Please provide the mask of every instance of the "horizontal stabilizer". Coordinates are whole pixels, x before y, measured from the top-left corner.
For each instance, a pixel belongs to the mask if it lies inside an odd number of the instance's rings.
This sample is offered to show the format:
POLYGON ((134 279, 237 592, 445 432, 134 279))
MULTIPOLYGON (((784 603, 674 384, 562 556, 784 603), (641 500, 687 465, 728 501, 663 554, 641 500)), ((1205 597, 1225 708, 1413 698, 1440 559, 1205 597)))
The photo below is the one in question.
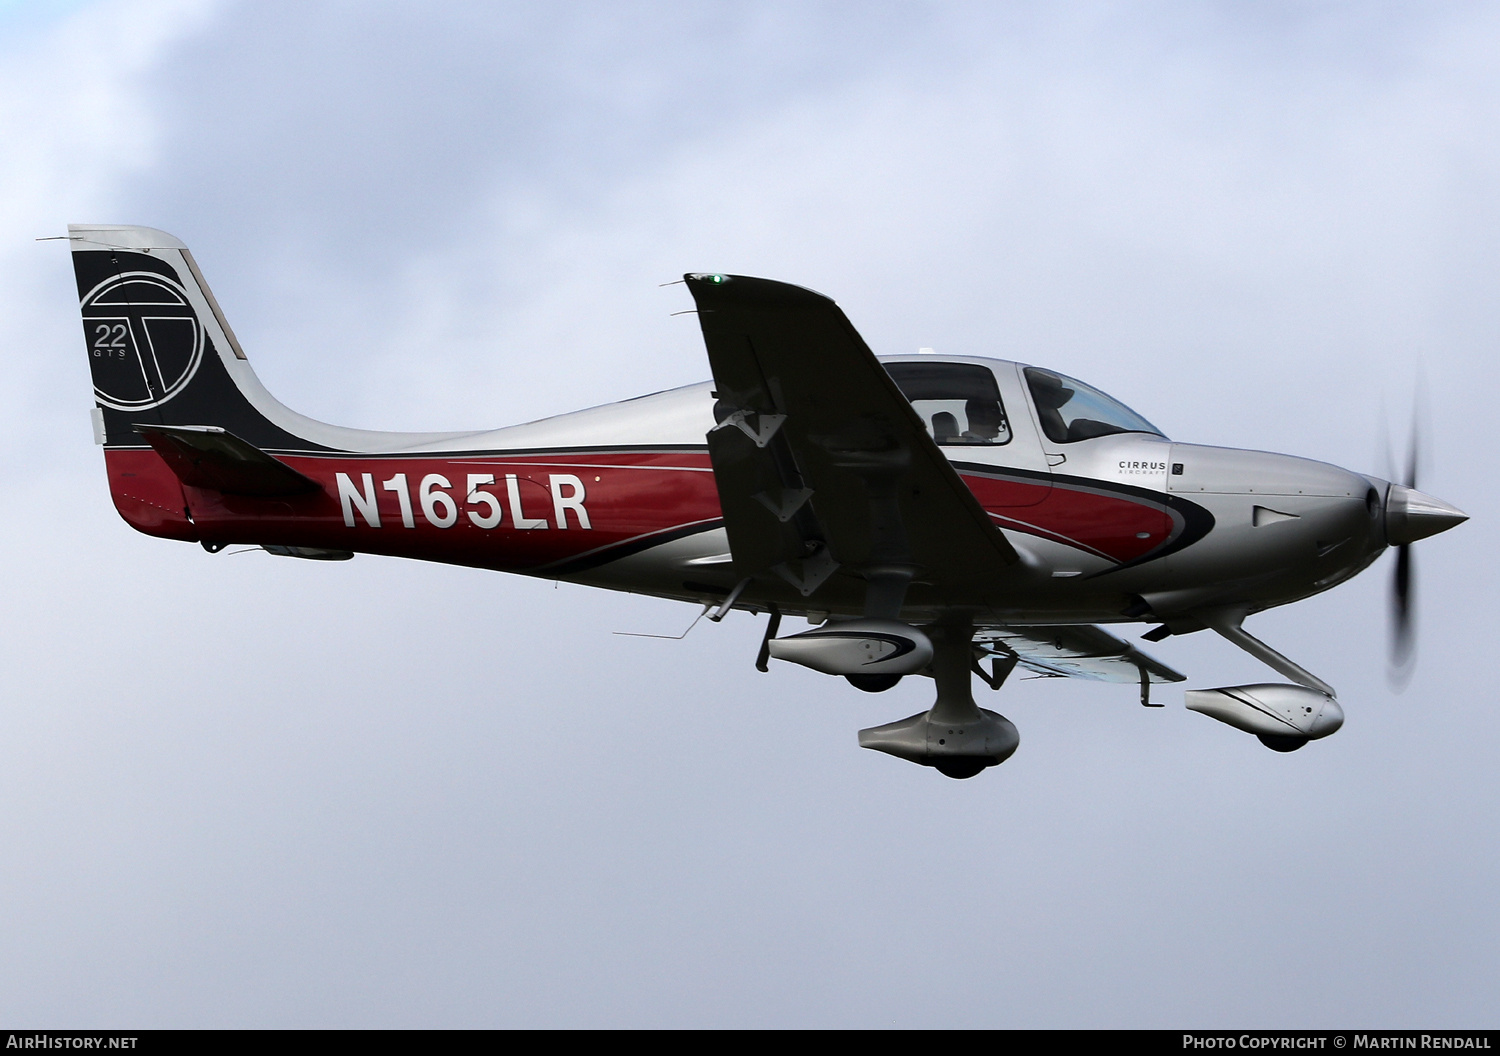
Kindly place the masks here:
POLYGON ((214 490, 227 494, 261 497, 277 497, 311 493, 321 489, 321 485, 268 454, 221 428, 213 426, 170 426, 138 424, 134 428, 157 452, 184 485, 214 490))

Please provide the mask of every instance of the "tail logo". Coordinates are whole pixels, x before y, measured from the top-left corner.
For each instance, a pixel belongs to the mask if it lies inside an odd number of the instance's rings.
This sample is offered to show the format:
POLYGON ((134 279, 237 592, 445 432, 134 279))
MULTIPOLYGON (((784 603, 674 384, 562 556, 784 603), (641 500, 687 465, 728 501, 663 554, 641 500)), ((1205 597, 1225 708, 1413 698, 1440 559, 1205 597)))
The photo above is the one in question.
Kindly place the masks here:
POLYGON ((188 385, 202 361, 205 340, 203 328, 181 285, 164 275, 150 272, 124 272, 103 282, 86 295, 81 305, 97 401, 101 404, 119 410, 139 410, 164 404, 188 385))

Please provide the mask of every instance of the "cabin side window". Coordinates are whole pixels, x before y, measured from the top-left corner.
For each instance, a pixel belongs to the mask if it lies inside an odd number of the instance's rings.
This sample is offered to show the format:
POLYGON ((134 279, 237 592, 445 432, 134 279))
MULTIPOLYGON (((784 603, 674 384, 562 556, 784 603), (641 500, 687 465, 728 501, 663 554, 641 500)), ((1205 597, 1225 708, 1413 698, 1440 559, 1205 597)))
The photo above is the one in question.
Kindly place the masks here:
POLYGON ((921 418, 936 442, 941 445, 1001 445, 1010 442, 1011 430, 993 373, 989 368, 974 364, 931 362, 884 363, 887 371, 921 418))

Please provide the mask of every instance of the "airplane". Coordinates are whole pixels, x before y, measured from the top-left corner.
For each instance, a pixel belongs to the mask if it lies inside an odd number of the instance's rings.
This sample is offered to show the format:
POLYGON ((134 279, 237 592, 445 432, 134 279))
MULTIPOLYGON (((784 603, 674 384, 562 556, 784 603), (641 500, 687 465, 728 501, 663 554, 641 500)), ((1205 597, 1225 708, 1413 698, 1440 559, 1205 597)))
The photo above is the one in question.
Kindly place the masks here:
POLYGON ((1210 629, 1290 680, 1186 691, 1186 705, 1287 753, 1335 732, 1345 719, 1333 687, 1243 629, 1246 617, 1338 586, 1395 546, 1397 642, 1410 644, 1411 544, 1464 522, 1464 512, 1415 488, 1295 456, 1179 443, 1103 391, 1050 369, 982 357, 923 354, 876 357, 832 299, 796 285, 733 274, 686 274, 713 380, 488 432, 400 433, 336 428, 288 410, 263 388, 185 243, 163 232, 139 226, 70 225, 70 240, 94 389, 93 425, 117 511, 137 531, 200 545, 211 554, 241 543, 294 559, 341 560, 366 552, 541 577, 695 603, 715 622, 735 609, 768 616, 756 668, 787 661, 878 693, 915 674, 933 678, 936 699, 927 711, 859 732, 860 745, 964 779, 1007 760, 1020 743, 1014 723, 975 702, 974 679, 998 691, 1014 671, 1137 685, 1147 707, 1153 685, 1187 678, 1099 625, 1147 624, 1146 641, 1210 629), (808 630, 780 635, 787 616, 806 618, 808 630))

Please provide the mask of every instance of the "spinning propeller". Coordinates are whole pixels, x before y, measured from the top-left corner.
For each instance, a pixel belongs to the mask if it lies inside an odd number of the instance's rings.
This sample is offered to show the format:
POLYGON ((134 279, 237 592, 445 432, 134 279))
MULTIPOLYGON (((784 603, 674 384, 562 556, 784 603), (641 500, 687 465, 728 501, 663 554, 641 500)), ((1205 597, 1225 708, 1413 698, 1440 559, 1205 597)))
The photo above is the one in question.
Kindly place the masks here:
POLYGON ((1449 504, 1417 490, 1419 456, 1420 416, 1414 412, 1404 482, 1390 484, 1385 501, 1384 518, 1387 542, 1397 551, 1390 597, 1391 627, 1390 678, 1396 689, 1404 688, 1411 676, 1415 651, 1415 586, 1411 543, 1446 530, 1468 519, 1466 514, 1449 504))

